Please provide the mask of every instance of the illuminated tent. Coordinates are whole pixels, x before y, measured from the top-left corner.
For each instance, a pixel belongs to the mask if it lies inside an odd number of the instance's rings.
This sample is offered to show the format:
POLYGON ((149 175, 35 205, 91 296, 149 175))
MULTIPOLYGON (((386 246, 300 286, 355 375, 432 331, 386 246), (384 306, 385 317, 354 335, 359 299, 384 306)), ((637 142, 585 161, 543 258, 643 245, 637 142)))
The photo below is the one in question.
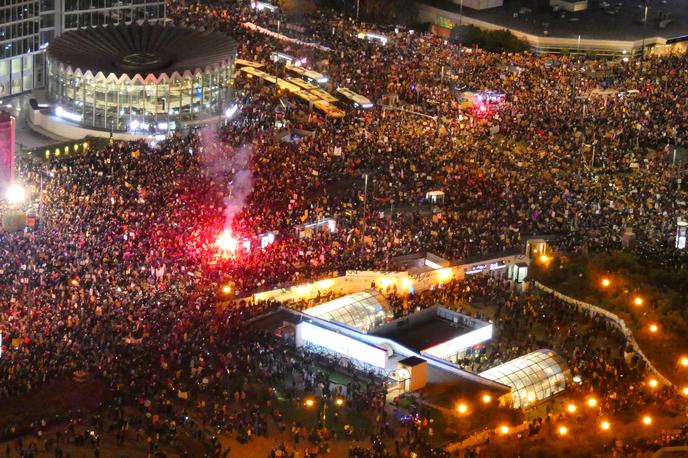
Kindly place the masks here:
POLYGON ((336 299, 305 310, 305 314, 329 321, 334 321, 362 331, 367 332, 383 323, 388 315, 388 305, 386 299, 377 290, 369 289, 360 292, 344 296, 336 299))
POLYGON ((565 361, 550 349, 540 349, 490 369, 479 374, 480 376, 508 386, 512 388, 512 408, 525 408, 565 390, 567 385, 571 383, 571 373, 565 361))

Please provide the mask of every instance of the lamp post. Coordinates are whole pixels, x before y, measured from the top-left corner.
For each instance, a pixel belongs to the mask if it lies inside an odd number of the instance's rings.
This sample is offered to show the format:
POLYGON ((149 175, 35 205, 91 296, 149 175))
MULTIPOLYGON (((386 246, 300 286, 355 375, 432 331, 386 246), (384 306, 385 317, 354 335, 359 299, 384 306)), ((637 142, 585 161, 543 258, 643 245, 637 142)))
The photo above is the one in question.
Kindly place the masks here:
MULTIPOLYGON (((646 28, 648 12, 648 4, 647 0, 645 0, 644 10, 643 25, 643 36, 642 40, 641 57, 641 64, 644 68, 645 42, 646 34, 646 28)), ((643 69, 640 70, 644 71, 643 69)))
POLYGON ((364 180, 364 194, 363 217, 363 222, 361 243, 361 252, 362 254, 365 246, 366 221, 367 209, 367 200, 368 178, 369 177, 368 173, 363 174, 364 180))

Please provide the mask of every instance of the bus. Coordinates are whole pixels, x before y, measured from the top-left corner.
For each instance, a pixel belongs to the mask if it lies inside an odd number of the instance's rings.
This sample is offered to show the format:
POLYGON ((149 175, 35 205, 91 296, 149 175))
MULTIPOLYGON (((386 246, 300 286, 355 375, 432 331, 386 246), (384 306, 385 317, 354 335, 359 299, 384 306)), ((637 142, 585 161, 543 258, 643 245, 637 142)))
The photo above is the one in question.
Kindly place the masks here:
POLYGON ((353 104, 354 107, 359 108, 368 109, 373 107, 373 103, 367 98, 344 87, 341 87, 336 90, 337 94, 349 104, 353 104))
POLYGON ((301 67, 288 64, 284 67, 288 70, 287 71, 298 75, 302 78, 310 82, 314 82, 319 84, 323 84, 328 82, 328 77, 318 72, 301 67))

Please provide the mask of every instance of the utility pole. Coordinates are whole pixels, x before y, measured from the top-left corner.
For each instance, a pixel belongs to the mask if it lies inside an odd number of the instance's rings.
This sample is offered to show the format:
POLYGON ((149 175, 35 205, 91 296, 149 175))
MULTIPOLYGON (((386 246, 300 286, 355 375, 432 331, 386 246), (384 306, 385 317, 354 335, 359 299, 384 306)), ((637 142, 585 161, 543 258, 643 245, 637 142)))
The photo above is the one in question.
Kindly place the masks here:
POLYGON ((646 28, 648 12, 648 4, 647 0, 645 0, 644 10, 643 27, 643 33, 641 53, 641 63, 642 67, 641 71, 644 72, 644 66, 645 48, 646 28))
POLYGON ((361 250, 362 254, 365 247, 365 236, 367 221, 366 222, 367 208, 367 199, 368 177, 369 177, 368 173, 363 174, 364 180, 364 195, 363 218, 362 239, 361 250))

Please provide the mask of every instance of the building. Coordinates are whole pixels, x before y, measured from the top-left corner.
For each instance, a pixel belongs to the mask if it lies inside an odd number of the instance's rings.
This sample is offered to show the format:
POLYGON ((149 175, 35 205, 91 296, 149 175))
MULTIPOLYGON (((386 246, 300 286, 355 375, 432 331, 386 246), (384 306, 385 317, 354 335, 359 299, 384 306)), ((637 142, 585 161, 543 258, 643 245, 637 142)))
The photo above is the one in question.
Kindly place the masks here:
POLYGON ((567 364, 562 358, 552 351, 547 349, 540 349, 480 373, 480 376, 511 387, 512 408, 523 408, 528 407, 564 391, 572 382, 572 376, 567 364))
POLYGON ((355 369, 369 373, 376 373, 386 378, 388 400, 407 392, 422 390, 431 397, 473 399, 486 395, 498 400, 501 405, 516 408, 529 408, 565 390, 573 382, 567 364, 551 350, 539 350, 478 373, 471 372, 458 365, 462 358, 476 354, 489 345, 494 332, 492 324, 440 306, 433 306, 392 321, 386 298, 376 290, 364 290, 312 307, 301 312, 284 307, 254 321, 254 325, 264 330, 272 331, 300 347, 325 355, 330 359, 330 365, 337 365, 344 371, 355 369))
POLYGON ((434 31, 448 36, 451 29, 457 26, 473 25, 486 30, 508 30, 529 44, 534 51, 545 53, 578 53, 606 55, 610 56, 637 55, 650 52, 658 54, 685 51, 688 43, 688 9, 683 2, 651 2, 648 8, 641 7, 642 2, 630 3, 602 2, 588 5, 587 0, 554 0, 539 2, 528 0, 506 0, 495 2, 479 0, 417 0, 420 22, 430 23, 434 31))
POLYGON ((151 22, 160 21, 165 18, 165 0, 0 0, 0 98, 44 87, 46 83, 45 50, 51 41, 65 31, 74 30, 80 27, 147 21, 151 22))
POLYGON ((237 46, 235 41, 225 33, 167 25, 135 22, 127 25, 97 26, 66 32, 52 42, 47 51, 48 80, 47 85, 47 100, 30 113, 31 125, 37 130, 71 139, 82 138, 86 135, 108 136, 112 133, 123 133, 139 137, 165 135, 187 124, 218 117, 231 105, 233 77, 237 46))
POLYGON ((36 69, 42 67, 42 60, 40 48, 40 0, 34 0, 19 1, 13 0, 0 0, 0 98, 20 93, 34 88, 37 78, 42 78, 42 73, 35 75, 36 69))

